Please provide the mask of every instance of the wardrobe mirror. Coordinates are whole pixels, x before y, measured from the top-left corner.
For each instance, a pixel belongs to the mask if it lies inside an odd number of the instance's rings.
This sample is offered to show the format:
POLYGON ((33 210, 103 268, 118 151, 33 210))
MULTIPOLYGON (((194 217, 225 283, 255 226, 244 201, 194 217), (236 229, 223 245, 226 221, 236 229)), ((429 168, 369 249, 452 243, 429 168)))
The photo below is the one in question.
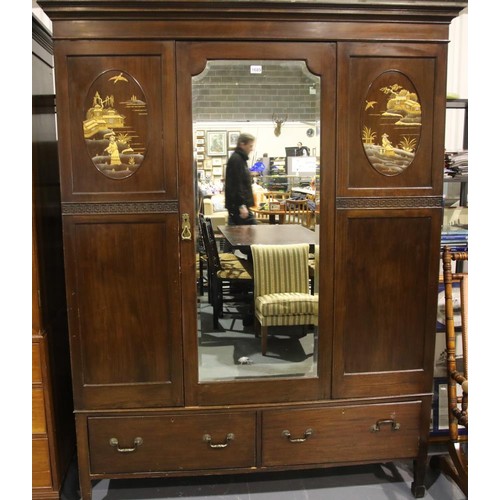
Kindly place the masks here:
POLYGON ((284 60, 210 60, 202 72, 192 78, 193 160, 197 199, 197 273, 199 378, 201 382, 272 377, 316 377, 318 353, 319 251, 321 154, 320 133, 321 79, 311 73, 304 61, 284 60), (225 200, 234 197, 245 182, 250 184, 252 205, 248 207, 255 224, 234 225, 225 200), (229 163, 246 161, 243 184, 228 181, 229 196, 225 192, 229 163), (238 146, 243 133, 255 138, 252 149, 238 146), (266 245, 258 249, 252 245, 266 245))

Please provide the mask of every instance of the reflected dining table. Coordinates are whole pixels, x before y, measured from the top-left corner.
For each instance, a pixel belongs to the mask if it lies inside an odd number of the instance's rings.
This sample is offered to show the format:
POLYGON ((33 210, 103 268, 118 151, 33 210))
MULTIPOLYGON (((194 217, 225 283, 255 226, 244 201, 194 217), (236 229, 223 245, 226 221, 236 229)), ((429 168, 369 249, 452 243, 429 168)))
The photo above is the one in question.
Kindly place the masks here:
POLYGON ((257 208, 258 207, 252 207, 252 210, 255 214, 267 216, 269 217, 269 224, 284 224, 286 212, 285 209, 274 210, 257 208))
POLYGON ((236 249, 249 251, 251 244, 267 244, 272 245, 308 243, 313 251, 314 244, 319 244, 319 231, 314 231, 298 224, 266 225, 268 224, 258 224, 254 225, 223 225, 218 227, 219 230, 230 245, 236 249))

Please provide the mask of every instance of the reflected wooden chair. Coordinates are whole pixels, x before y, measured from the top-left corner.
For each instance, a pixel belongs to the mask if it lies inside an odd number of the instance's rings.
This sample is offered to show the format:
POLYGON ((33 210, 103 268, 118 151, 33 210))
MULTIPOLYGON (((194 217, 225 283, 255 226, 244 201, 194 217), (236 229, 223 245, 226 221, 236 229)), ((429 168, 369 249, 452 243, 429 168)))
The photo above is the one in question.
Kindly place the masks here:
POLYGON ((285 200, 289 198, 291 193, 288 191, 268 191, 263 193, 263 197, 265 202, 267 203, 270 201, 281 201, 285 200))
POLYGON ((267 355, 268 326, 282 326, 303 325, 305 329, 309 325, 318 325, 318 295, 310 295, 309 290, 309 272, 308 268, 309 244, 300 244, 298 245, 251 245, 253 261, 254 277, 254 302, 255 316, 257 320, 257 334, 260 333, 262 354, 267 355))
POLYGON ((442 253, 443 273, 443 278, 445 289, 445 310, 446 332, 448 408, 449 426, 448 455, 439 457, 439 468, 453 479, 461 489, 466 496, 468 493, 468 459, 465 444, 467 437, 459 435, 459 425, 468 428, 468 278, 468 272, 452 272, 452 261, 458 263, 468 261, 468 252, 452 252, 445 246, 442 253), (453 298, 453 285, 457 281, 460 286, 461 337, 463 356, 463 370, 458 370, 456 357, 458 337, 456 333, 453 298))
POLYGON ((218 321, 223 315, 223 307, 225 302, 251 302, 253 285, 252 267, 251 263, 239 259, 234 254, 219 252, 210 219, 205 218, 201 213, 199 217, 201 231, 203 242, 207 257, 208 269, 208 274, 209 300, 213 308, 213 328, 218 329, 218 321), (233 292, 236 288, 238 293, 233 292))
MULTIPOLYGON (((211 219, 206 217, 202 212, 198 212, 198 218, 199 224, 197 236, 196 270, 196 276, 199 287, 198 295, 203 296, 204 294, 205 284, 207 288, 210 304, 211 302, 210 274, 208 271, 208 258, 204 240, 201 228, 202 224, 210 224, 210 232, 214 233, 211 219)), ((222 262, 239 260, 232 252, 219 252, 219 258, 222 262)), ((217 242, 217 237, 215 237, 215 238, 217 242)))
POLYGON ((297 200, 287 199, 284 206, 285 210, 284 223, 289 224, 300 224, 306 227, 310 226, 309 225, 310 215, 310 211, 306 200, 297 200))
POLYGON ((270 223, 270 219, 269 215, 265 214, 262 214, 254 211, 254 216, 258 224, 268 224, 270 223))
POLYGON ((314 254, 309 254, 308 267, 309 271, 310 285, 310 293, 314 295, 319 292, 319 269, 320 271, 319 262, 319 245, 316 244, 314 247, 314 254))

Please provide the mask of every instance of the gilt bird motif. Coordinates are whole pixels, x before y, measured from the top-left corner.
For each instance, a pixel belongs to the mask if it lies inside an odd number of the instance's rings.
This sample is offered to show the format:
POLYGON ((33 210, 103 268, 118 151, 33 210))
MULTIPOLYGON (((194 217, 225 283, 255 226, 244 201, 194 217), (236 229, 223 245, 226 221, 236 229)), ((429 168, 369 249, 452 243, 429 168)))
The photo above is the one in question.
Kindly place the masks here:
POLYGON ((365 111, 371 108, 373 109, 375 104, 378 102, 376 101, 364 101, 366 102, 365 111))
POLYGON ((120 74, 113 77, 109 78, 109 81, 113 81, 114 85, 115 84, 119 81, 123 81, 128 82, 128 79, 122 75, 124 74, 122 73, 120 73, 120 74))

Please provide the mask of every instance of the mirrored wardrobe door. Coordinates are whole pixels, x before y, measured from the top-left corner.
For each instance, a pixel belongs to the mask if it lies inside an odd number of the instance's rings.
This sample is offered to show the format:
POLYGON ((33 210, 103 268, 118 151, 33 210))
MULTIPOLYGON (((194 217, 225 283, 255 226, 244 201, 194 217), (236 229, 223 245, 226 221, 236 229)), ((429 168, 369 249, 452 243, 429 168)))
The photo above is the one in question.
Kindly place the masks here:
POLYGON ((332 328, 330 287, 320 272, 320 255, 331 263, 332 243, 324 240, 323 225, 332 225, 331 199, 324 205, 323 183, 332 187, 334 178, 332 139, 326 148, 325 135, 333 138, 333 51, 329 45, 309 44, 266 44, 266 50, 259 44, 180 44, 177 54, 179 72, 178 86, 181 145, 180 180, 185 192, 183 212, 191 213, 193 233, 188 255, 183 257, 183 284, 185 311, 184 329, 187 364, 187 398, 201 404, 238 403, 320 398, 329 394, 329 363, 332 328))

